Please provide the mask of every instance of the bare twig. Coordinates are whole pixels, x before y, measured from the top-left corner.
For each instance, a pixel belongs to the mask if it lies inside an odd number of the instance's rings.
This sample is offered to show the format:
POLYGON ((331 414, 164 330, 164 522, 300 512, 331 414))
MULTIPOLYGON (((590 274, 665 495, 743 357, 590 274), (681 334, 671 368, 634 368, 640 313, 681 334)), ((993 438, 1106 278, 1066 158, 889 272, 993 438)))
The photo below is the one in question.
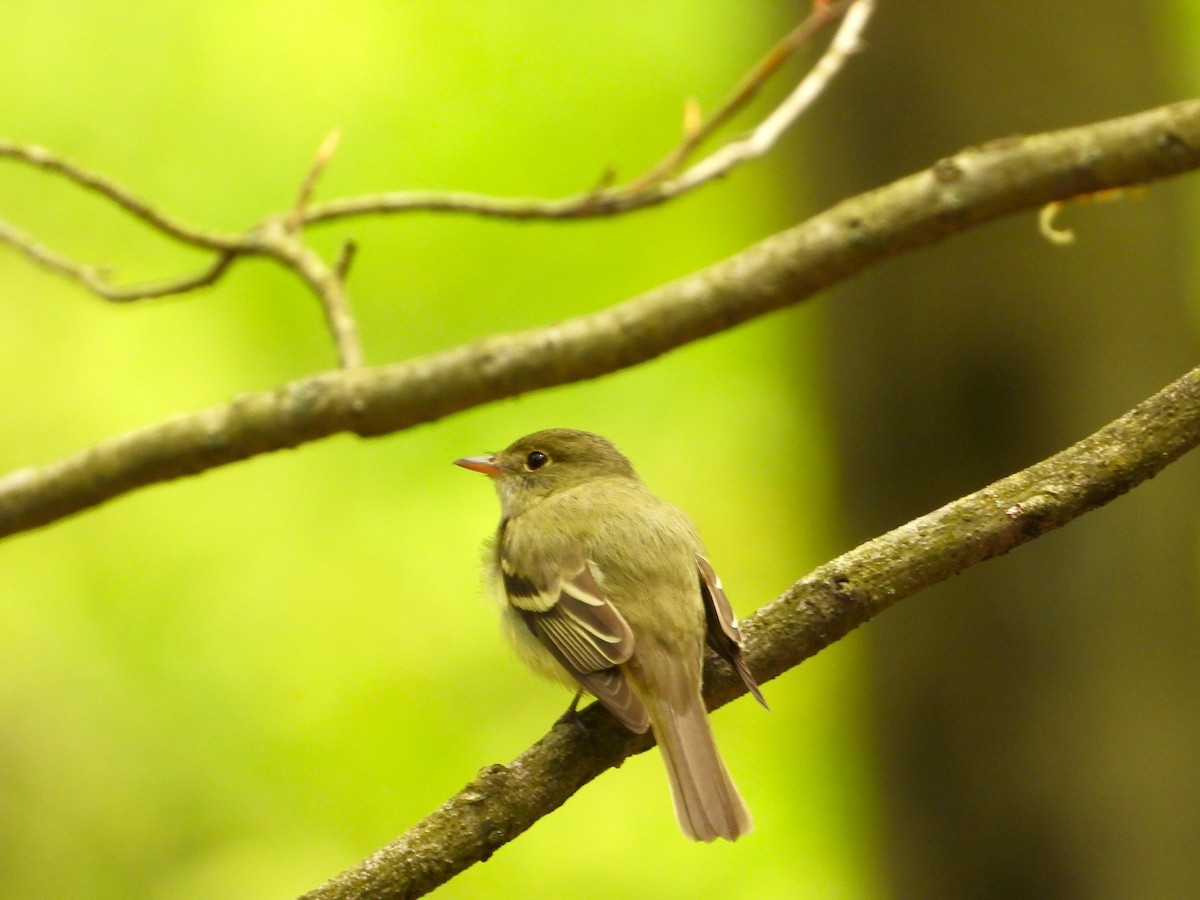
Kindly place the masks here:
POLYGON ((289 231, 286 219, 274 219, 265 223, 256 234, 255 246, 259 251, 297 273, 318 297, 337 350, 340 366, 344 368, 357 368, 365 364, 356 324, 351 311, 343 280, 338 274, 336 266, 331 267, 314 251, 289 231))
MULTIPOLYGON (((248 256, 265 256, 295 271, 319 297, 342 367, 354 367, 363 365, 362 351, 341 276, 287 230, 288 220, 270 216, 259 226, 242 235, 233 236, 203 231, 166 216, 118 184, 39 147, 0 141, 0 158, 8 158, 49 171, 97 193, 164 234, 191 245, 218 252, 210 264, 197 273, 154 282, 124 286, 113 285, 100 267, 79 263, 47 247, 7 223, 0 222, 0 242, 9 244, 38 265, 72 279, 103 299, 115 302, 128 302, 183 293, 212 284, 224 275, 236 259, 248 256)), ((293 216, 299 223, 303 207, 319 177, 337 148, 337 131, 325 137, 300 190, 293 216)))
POLYGON ((321 373, 266 392, 242 394, 231 403, 188 414, 101 443, 59 462, 11 473, 0 480, 0 536, 35 528, 138 488, 343 432, 371 435, 390 433, 505 397, 593 377, 640 363, 680 346, 805 299, 875 263, 1017 210, 1037 209, 1056 199, 1168 177, 1200 167, 1200 100, 1191 100, 1104 122, 965 150, 909 177, 842 203, 719 264, 601 312, 528 332, 498 336, 436 354, 375 369, 321 373))
POLYGON ((209 250, 235 252, 240 251, 242 242, 238 236, 200 229, 166 215, 125 188, 105 177, 91 171, 44 148, 0 139, 0 158, 8 158, 65 178, 81 187, 99 194, 159 231, 182 242, 209 250))
POLYGON ((356 242, 352 240, 347 240, 343 244, 336 259, 333 266, 334 272, 338 280, 344 285, 348 277, 350 269, 357 254, 358 246, 356 242))
POLYGON ((497 218, 570 220, 618 214, 658 205, 686 193, 769 151, 781 136, 827 87, 861 43, 862 34, 875 8, 876 0, 856 0, 814 8, 814 13, 761 60, 709 122, 688 136, 662 161, 645 174, 624 185, 601 186, 576 195, 555 199, 514 197, 508 198, 464 192, 414 191, 367 195, 309 205, 304 221, 311 224, 358 215, 391 214, 416 211, 464 213, 497 218), (728 144, 675 178, 668 177, 697 147, 747 103, 790 53, 841 14, 843 21, 829 48, 787 99, 745 138, 728 144))
MULTIPOLYGON (((743 621, 747 662, 761 682, 777 677, 899 601, 982 562, 1003 554, 1104 505, 1149 478, 1200 443, 1200 369, 1196 369, 1075 446, 883 535, 818 568, 771 603, 743 621)), ((440 808, 367 859, 303 896, 308 900, 378 900, 421 897, 523 833, 540 818, 559 807, 587 782, 650 745, 649 736, 629 733, 596 703, 582 712, 585 729, 558 726, 510 764, 490 766, 440 808)), ((726 665, 711 657, 705 673, 705 697, 712 709, 745 693, 745 683, 726 665)))
MULTIPOLYGON (((635 193, 670 176, 710 137, 746 106, 766 83, 794 53, 809 42, 821 28, 843 14, 849 6, 849 0, 829 5, 815 5, 810 15, 787 35, 744 77, 731 94, 706 121, 693 121, 691 125, 685 124, 683 140, 661 161, 625 188, 627 193, 635 193)), ((697 113, 693 110, 685 121, 696 118, 697 113)))
POLYGON ((846 11, 843 21, 828 50, 784 102, 745 138, 727 145, 695 165, 669 184, 673 195, 687 191, 727 173, 737 165, 763 155, 771 149, 782 135, 824 91, 852 54, 859 50, 866 25, 874 10, 875 0, 856 0, 846 11))
POLYGON ((287 228, 289 232, 298 231, 304 222, 304 214, 318 180, 328 166, 336 152, 341 138, 340 129, 334 129, 328 133, 319 146, 313 162, 302 183, 292 211, 287 220, 287 228))
MULTIPOLYGON (((310 203, 313 186, 337 149, 338 130, 326 136, 304 181, 287 222, 290 228, 352 216, 417 211, 455 212, 502 218, 576 219, 616 214, 662 203, 727 172, 740 163, 763 154, 827 86, 859 43, 877 0, 844 0, 834 4, 815 3, 811 15, 786 36, 754 67, 712 117, 691 133, 660 163, 625 186, 613 186, 607 176, 599 186, 577 195, 556 199, 498 197, 467 192, 417 191, 366 195, 314 204, 310 203), (837 17, 844 16, 842 25, 826 53, 786 100, 745 139, 733 142, 665 186, 662 179, 693 153, 698 146, 742 109, 791 54, 837 17)), ((60 175, 102 195, 169 236, 201 247, 238 252, 246 251, 244 237, 200 230, 168 217, 117 184, 43 148, 0 140, 0 157, 8 157, 60 175)))
POLYGON ((355 216, 384 215, 418 212, 430 212, 475 215, 487 218, 523 220, 574 220, 612 215, 650 207, 666 201, 671 197, 658 186, 651 186, 633 196, 620 195, 616 188, 603 187, 557 199, 546 199, 535 197, 503 197, 464 191, 399 191, 355 196, 311 204, 305 215, 306 224, 319 224, 355 216))
POLYGON ((418 210, 442 210, 512 218, 579 218, 618 213, 667 201, 767 150, 782 131, 827 84, 855 44, 876 0, 846 0, 829 8, 819 3, 810 17, 772 50, 709 121, 691 129, 680 146, 646 177, 622 188, 609 185, 610 177, 587 193, 560 201, 495 198, 453 193, 377 195, 310 206, 315 185, 336 152, 340 133, 335 129, 324 138, 287 214, 268 216, 241 235, 227 235, 196 228, 166 215, 116 183, 43 148, 0 140, 0 156, 42 169, 95 192, 169 237, 219 253, 212 263, 199 273, 140 285, 113 286, 99 268, 72 261, 8 225, 0 223, 0 242, 8 243, 37 264, 72 279, 106 300, 124 302, 185 292, 214 283, 241 257, 263 255, 295 271, 319 298, 343 368, 362 366, 363 354, 345 288, 345 274, 352 259, 353 248, 346 248, 332 267, 299 240, 302 225, 355 215, 418 210), (703 163, 668 183, 662 180, 749 100, 789 54, 843 11, 847 15, 832 46, 795 93, 744 141, 738 141, 703 163), (710 162, 719 156, 722 161, 714 170, 710 162), (806 99, 802 105, 795 98, 801 92, 806 99))
POLYGON ((35 263, 51 271, 77 281, 88 290, 109 301, 120 303, 180 294, 211 285, 221 277, 236 257, 235 253, 228 251, 219 253, 208 266, 194 274, 155 282, 148 282, 125 286, 117 286, 109 282, 103 269, 78 263, 40 244, 8 223, 0 222, 0 242, 9 244, 35 263))

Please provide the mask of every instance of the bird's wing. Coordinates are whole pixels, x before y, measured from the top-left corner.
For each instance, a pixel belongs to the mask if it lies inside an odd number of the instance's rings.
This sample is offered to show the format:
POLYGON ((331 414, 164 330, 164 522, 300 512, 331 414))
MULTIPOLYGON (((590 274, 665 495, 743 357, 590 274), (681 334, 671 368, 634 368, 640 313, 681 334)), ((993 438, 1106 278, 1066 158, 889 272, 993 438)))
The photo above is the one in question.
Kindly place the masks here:
POLYGON ((633 692, 619 666, 630 658, 634 649, 634 636, 626 621, 607 599, 587 560, 580 556, 562 561, 552 574, 539 576, 521 570, 501 554, 500 572, 507 601, 518 613, 530 631, 585 690, 592 694, 627 727, 639 734, 647 729, 649 721, 645 708, 633 692))
POLYGON ((707 559, 702 554, 696 554, 700 588, 704 601, 707 623, 707 641, 710 647, 736 670, 750 692, 764 708, 769 708, 754 678, 741 654, 742 638, 737 619, 715 571, 707 559))

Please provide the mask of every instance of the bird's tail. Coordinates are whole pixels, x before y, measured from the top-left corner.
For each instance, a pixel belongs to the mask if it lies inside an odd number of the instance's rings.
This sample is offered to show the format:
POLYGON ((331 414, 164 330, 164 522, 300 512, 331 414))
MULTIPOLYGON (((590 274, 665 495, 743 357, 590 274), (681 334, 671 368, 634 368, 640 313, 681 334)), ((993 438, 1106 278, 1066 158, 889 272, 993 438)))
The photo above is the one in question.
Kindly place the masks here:
POLYGON ((663 756, 670 784, 677 819, 683 832, 693 840, 709 842, 719 837, 732 841, 751 832, 753 825, 751 814, 727 771, 714 740, 703 701, 697 686, 673 697, 647 698, 652 727, 663 756))

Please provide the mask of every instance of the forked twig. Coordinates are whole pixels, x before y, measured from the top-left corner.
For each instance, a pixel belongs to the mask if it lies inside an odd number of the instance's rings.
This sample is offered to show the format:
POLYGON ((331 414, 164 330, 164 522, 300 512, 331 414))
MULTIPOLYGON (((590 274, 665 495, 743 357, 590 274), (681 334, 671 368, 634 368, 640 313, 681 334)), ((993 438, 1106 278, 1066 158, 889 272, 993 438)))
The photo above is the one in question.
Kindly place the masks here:
MULTIPOLYGON (((693 121, 685 125, 685 137, 664 159, 625 188, 628 192, 635 193, 647 186, 664 180, 676 171, 697 148, 747 106, 765 84, 793 54, 810 41, 828 23, 842 15, 850 5, 850 0, 834 4, 815 4, 811 14, 772 48, 739 83, 732 93, 707 120, 693 121)), ((698 115, 689 105, 690 115, 685 117, 685 122, 698 115)))
POLYGON ((121 303, 180 294, 207 286, 219 280, 239 257, 258 256, 273 259, 296 273, 320 300, 342 367, 362 366, 363 356, 340 269, 349 267, 345 252, 336 267, 331 267, 301 241, 297 233, 305 203, 336 150, 339 133, 335 130, 324 139, 300 187, 296 204, 288 217, 271 216, 240 236, 201 230, 164 214, 126 188, 44 148, 0 140, 0 157, 22 162, 64 178, 102 196, 170 238, 216 253, 210 264, 198 272, 169 279, 120 286, 112 284, 103 268, 79 263, 47 247, 7 222, 0 221, 0 242, 10 245, 41 267, 71 279, 104 300, 121 303))
POLYGON ((241 234, 227 234, 194 227, 166 214, 117 183, 40 147, 0 139, 0 155, 64 178, 89 191, 95 192, 166 236, 216 253, 212 262, 199 272, 171 279, 124 286, 112 285, 102 268, 76 262, 32 239, 12 225, 0 222, 0 242, 11 245, 35 263, 71 279, 107 301, 126 302, 181 293, 213 284, 241 257, 268 257, 296 273, 319 298, 343 367, 362 365, 363 355, 345 287, 345 276, 354 254, 353 245, 346 245, 332 266, 301 241, 302 226, 351 216, 424 210, 464 213, 503 218, 576 219, 618 214, 659 204, 681 195, 768 151, 783 133, 824 90, 857 46, 877 0, 843 0, 837 3, 815 2, 809 16, 762 58, 707 122, 699 118, 694 107, 682 141, 658 164, 626 185, 613 185, 611 173, 589 191, 563 199, 506 198, 455 192, 412 192, 360 196, 318 204, 310 203, 317 182, 335 154, 340 135, 336 129, 324 138, 288 212, 268 216, 241 234), (731 142, 677 176, 676 169, 751 100, 788 57, 826 25, 840 17, 843 21, 830 47, 792 93, 745 138, 731 142))
POLYGON ((681 193, 728 173, 735 166, 763 155, 771 149, 782 135, 812 104, 825 90, 850 57, 860 49, 864 30, 874 10, 876 0, 856 0, 846 10, 842 24, 826 52, 786 99, 745 138, 727 145, 692 167, 672 183, 674 190, 681 193))
POLYGON ((686 133, 683 141, 651 169, 624 185, 610 185, 611 178, 602 179, 600 185, 584 192, 560 198, 502 197, 469 192, 401 191, 345 198, 309 205, 304 221, 314 224, 360 215, 394 214, 419 211, 474 214, 485 217, 527 220, 572 220, 619 214, 663 204, 731 171, 739 165, 765 154, 829 85, 851 55, 861 47, 863 33, 876 6, 876 0, 849 0, 828 5, 816 3, 810 16, 761 59, 709 121, 686 133), (841 15, 843 21, 830 46, 788 97, 746 137, 725 145, 675 178, 667 176, 711 134, 745 106, 795 49, 841 15))
POLYGON ((0 157, 23 163, 64 178, 107 199, 160 232, 181 242, 207 250, 238 252, 243 242, 239 236, 220 233, 191 226, 162 212, 112 180, 39 146, 23 144, 0 138, 0 157))
POLYGON ((10 224, 0 221, 0 242, 12 246, 33 262, 48 270, 75 280, 88 290, 108 301, 122 303, 186 293, 215 283, 231 265, 237 254, 231 251, 220 251, 208 266, 196 273, 156 282, 147 282, 126 286, 114 286, 107 278, 103 269, 78 263, 39 243, 10 224))

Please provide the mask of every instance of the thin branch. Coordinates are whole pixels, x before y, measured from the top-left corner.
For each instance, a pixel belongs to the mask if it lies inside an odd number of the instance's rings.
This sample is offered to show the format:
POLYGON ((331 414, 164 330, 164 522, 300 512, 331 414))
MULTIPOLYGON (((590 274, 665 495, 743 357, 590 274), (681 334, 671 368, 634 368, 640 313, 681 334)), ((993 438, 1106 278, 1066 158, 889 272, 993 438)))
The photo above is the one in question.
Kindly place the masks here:
POLYGON ((338 280, 344 285, 348 277, 350 269, 357 255, 358 245, 354 240, 347 240, 343 244, 333 266, 334 273, 338 280))
MULTIPOLYGON (((860 42, 877 0, 845 0, 834 4, 815 3, 811 15, 780 42, 749 73, 711 119, 686 137, 661 163, 623 187, 607 183, 583 193, 559 199, 510 198, 464 192, 419 191, 376 194, 310 204, 313 187, 336 150, 338 131, 332 131, 324 140, 298 192, 298 198, 286 220, 293 232, 300 226, 358 215, 422 211, 456 212, 503 218, 576 219, 615 214, 661 204, 729 171, 740 163, 763 154, 827 86, 860 42), (742 109, 791 54, 826 25, 844 15, 843 23, 829 48, 792 94, 746 139, 728 145, 684 175, 665 184, 661 181, 734 114, 742 109)), ((246 252, 246 237, 198 229, 166 215, 118 184, 44 148, 0 139, 0 158, 10 158, 63 177, 106 198, 170 237, 207 249, 246 252)), ((272 214, 263 223, 280 217, 272 214)))
POLYGON ((416 211, 464 213, 496 218, 567 220, 612 215, 655 206, 682 195, 767 152, 825 89, 860 45, 863 32, 875 8, 876 0, 854 0, 828 6, 816 5, 814 12, 755 66, 710 122, 688 136, 661 162, 627 184, 614 186, 603 185, 582 193, 556 199, 493 196, 466 192, 413 191, 366 195, 310 205, 304 219, 310 225, 356 215, 391 214, 416 211), (840 15, 845 17, 829 48, 789 97, 744 139, 726 145, 676 178, 666 177, 721 125, 748 102, 794 49, 840 15))
POLYGON ((124 286, 113 285, 107 278, 103 269, 78 263, 42 245, 10 224, 0 221, 0 243, 9 244, 35 263, 51 271, 79 282, 83 287, 108 301, 121 303, 181 294, 213 284, 225 273, 238 254, 228 251, 218 253, 207 267, 193 274, 170 279, 124 286))
POLYGON ((128 302, 183 293, 216 283, 239 257, 265 256, 295 271, 316 294, 322 306, 342 367, 357 367, 363 365, 363 355, 342 278, 315 253, 289 232, 288 224, 302 222, 303 205, 307 203, 315 184, 336 150, 338 134, 335 130, 324 139, 298 193, 297 205, 287 218, 268 217, 262 224, 244 234, 233 236, 204 231, 168 217, 123 187, 41 147, 0 140, 0 158, 8 158, 48 171, 101 195, 169 237, 191 245, 217 251, 212 263, 197 273, 152 282, 123 286, 113 285, 100 268, 75 261, 47 247, 7 223, 0 222, 0 243, 8 243, 36 264, 71 279, 102 298, 114 302, 128 302))
POLYGON ((304 222, 304 214, 319 179, 332 160, 337 150, 341 137, 339 129, 332 129, 319 146, 313 162, 302 183, 292 211, 287 220, 287 231, 292 232, 298 231, 304 222))
POLYGON ((102 175, 93 172, 42 147, 22 144, 0 138, 0 158, 8 158, 43 170, 62 177, 86 189, 102 196, 159 231, 182 242, 208 250, 236 252, 242 247, 241 237, 197 228, 167 215, 139 198, 134 193, 102 175))
POLYGON ((829 5, 815 4, 810 15, 772 48, 739 83, 731 94, 706 121, 701 121, 694 127, 685 127, 685 138, 661 161, 625 188, 627 193, 635 193, 647 186, 664 180, 671 175, 709 138, 748 105, 766 83, 792 55, 809 42, 824 26, 842 15, 849 6, 849 0, 829 5))
MULTIPOLYGON (((299 275, 318 298, 337 351, 340 366, 345 369, 354 369, 365 365, 356 322, 351 312, 349 300, 337 271, 338 262, 333 266, 328 265, 319 254, 302 242, 297 234, 290 231, 286 217, 268 221, 255 232, 255 246, 257 251, 273 259, 299 275)), ((344 260, 344 250, 338 260, 344 260)))
POLYGON ((421 358, 377 368, 322 373, 264 392, 243 394, 230 403, 187 414, 100 443, 80 453, 41 467, 18 470, 0 479, 0 536, 32 529, 142 487, 344 432, 368 436, 394 432, 503 398, 618 371, 775 310, 795 304, 873 264, 1014 211, 1036 209, 1055 200, 1172 176, 1200 167, 1200 100, 1191 100, 1092 125, 1004 141, 964 151, 914 175, 846 201, 723 262, 604 311, 527 332, 497 336, 421 358))
MULTIPOLYGON (((5 223, 0 223, 0 242, 8 243, 37 264, 72 279, 105 300, 125 302, 186 292, 216 282, 238 258, 263 254, 296 272, 319 298, 342 368, 359 368, 365 362, 345 286, 345 275, 354 251, 346 249, 332 267, 300 241, 301 226, 344 216, 427 208, 506 217, 576 218, 621 212, 666 201, 750 158, 752 145, 743 141, 724 149, 744 148, 725 156, 726 162, 716 171, 697 179, 692 172, 668 184, 638 183, 618 189, 605 182, 583 195, 564 201, 519 201, 462 194, 419 194, 360 197, 309 208, 315 186, 335 154, 341 134, 335 129, 324 138, 287 214, 269 216, 243 234, 234 236, 201 230, 166 215, 115 182, 40 147, 0 140, 0 156, 50 172, 100 195, 169 237, 219 253, 211 265, 198 273, 146 284, 119 287, 111 284, 99 268, 70 260, 5 223)), ((849 0, 833 7, 818 4, 809 18, 773 50, 710 121, 694 129, 666 162, 667 169, 651 170, 655 180, 671 171, 720 125, 745 104, 796 47, 848 8, 849 12, 833 46, 801 86, 812 97, 821 92, 857 39, 846 39, 847 23, 862 31, 875 0, 849 0)), ((767 125, 777 134, 800 114, 791 97, 753 135, 757 147, 767 125), (789 110, 786 123, 780 124, 780 113, 789 110)), ((754 152, 765 152, 772 139, 754 152)))
MULTIPOLYGON (((818 568, 742 623, 748 663, 761 682, 777 677, 899 601, 982 562, 1001 555, 1120 496, 1200 444, 1200 369, 1196 369, 1075 446, 883 535, 818 568)), ((306 900, 378 900, 421 897, 471 865, 485 859, 563 803, 587 782, 651 744, 646 735, 632 735, 595 703, 583 712, 585 729, 558 726, 510 764, 490 766, 435 812, 361 863, 305 895, 306 900)), ((745 693, 744 683, 727 665, 712 658, 705 672, 705 697, 713 709, 745 693)))
POLYGON ((355 216, 382 215, 416 212, 449 213, 475 215, 487 218, 522 220, 572 220, 599 217, 652 207, 672 198, 660 186, 651 186, 635 195, 624 195, 615 188, 604 187, 557 199, 546 199, 535 197, 503 197, 464 191, 441 191, 425 190, 378 193, 331 200, 310 205, 305 216, 306 224, 319 224, 355 216))
POLYGON ((692 167, 666 186, 673 195, 685 192, 726 174, 737 165, 762 156, 771 149, 782 135, 812 104, 824 91, 849 58, 860 49, 863 32, 874 10, 874 0, 857 0, 848 10, 831 45, 815 66, 781 105, 773 112, 746 138, 727 145, 692 167))

